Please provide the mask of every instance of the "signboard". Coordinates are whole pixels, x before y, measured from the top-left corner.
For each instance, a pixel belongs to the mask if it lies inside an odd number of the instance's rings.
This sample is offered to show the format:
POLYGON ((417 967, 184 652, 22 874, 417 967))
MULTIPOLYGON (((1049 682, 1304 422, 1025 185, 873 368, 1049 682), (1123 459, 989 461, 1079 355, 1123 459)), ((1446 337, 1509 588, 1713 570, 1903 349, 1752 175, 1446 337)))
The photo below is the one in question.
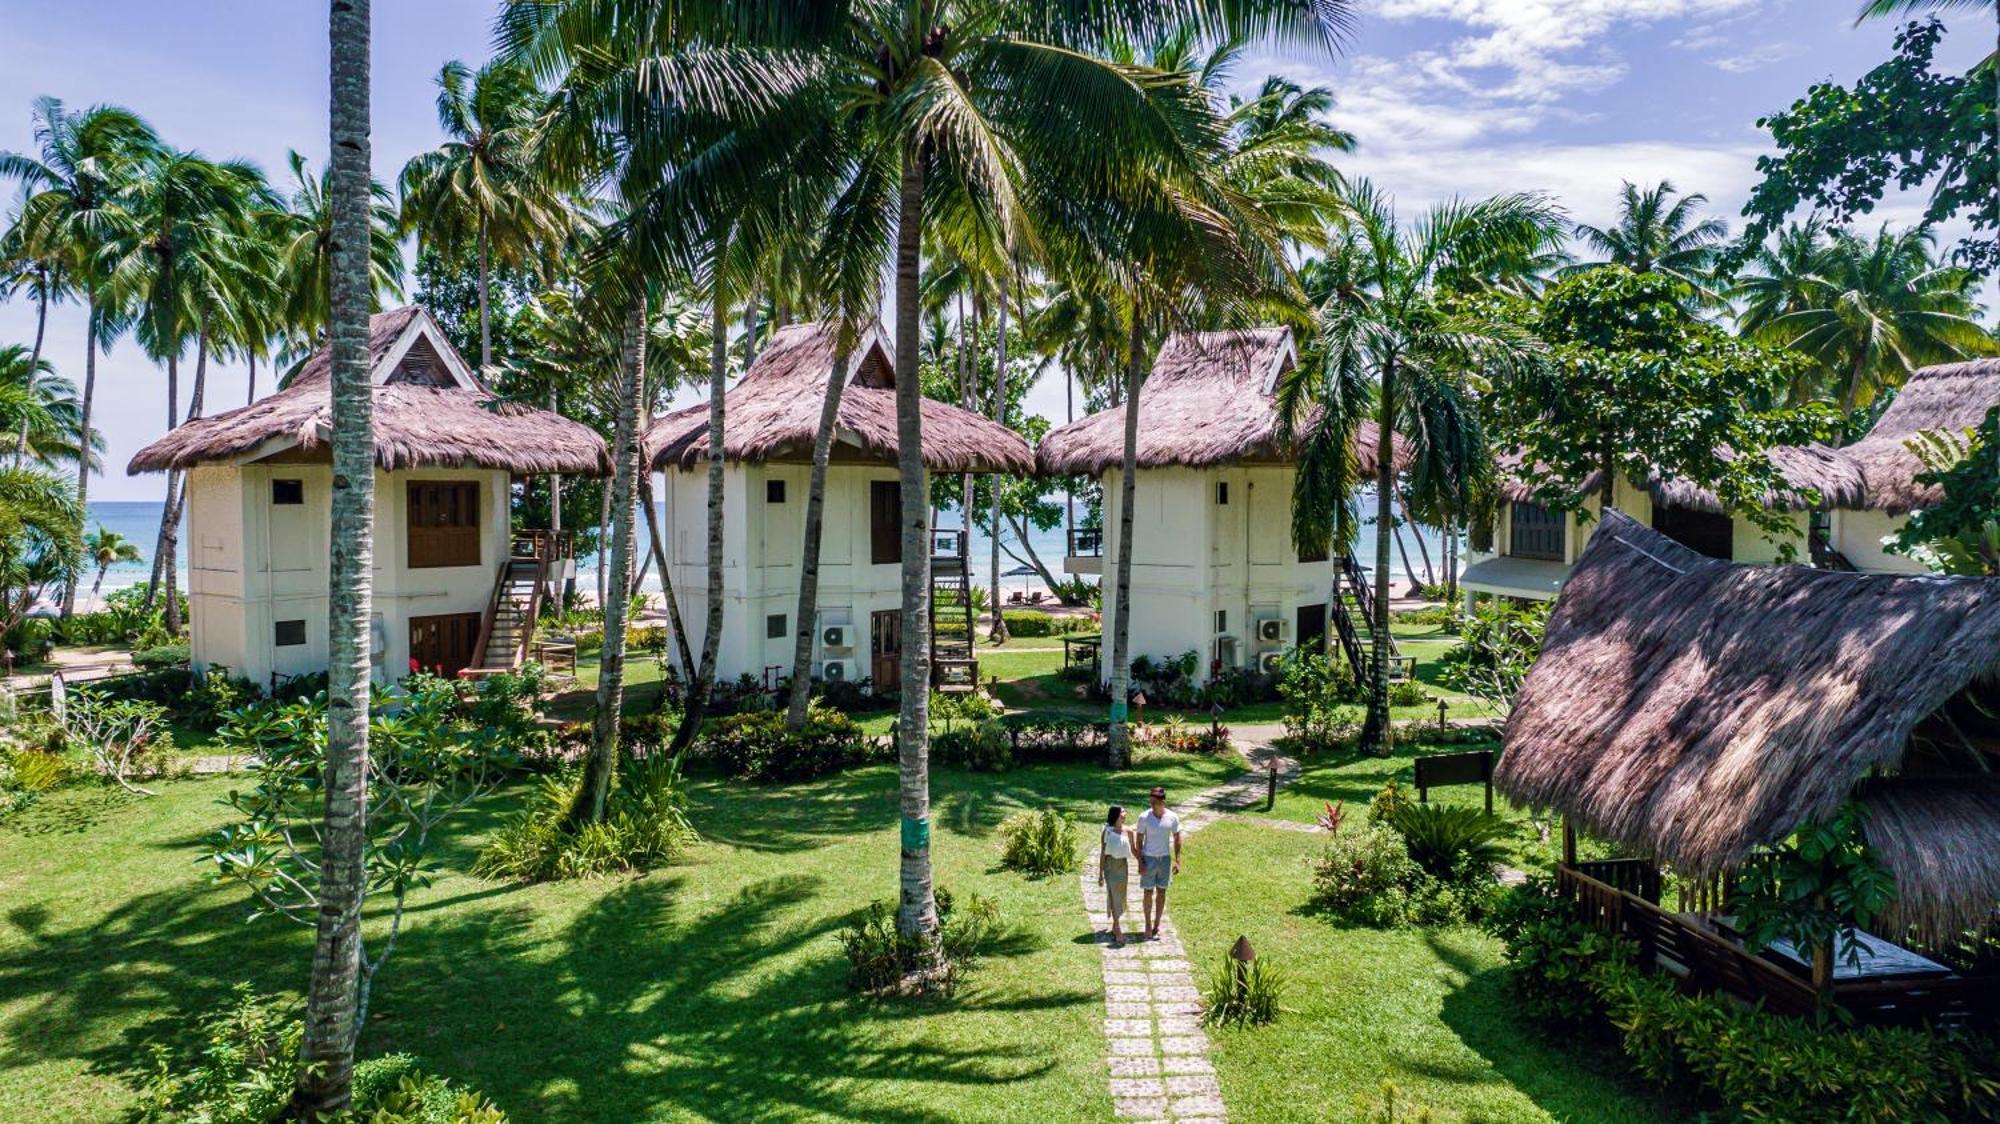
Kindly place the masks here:
POLYGON ((1462 784, 1483 784, 1485 788, 1485 811, 1492 813, 1492 788, 1491 781, 1494 753, 1491 749, 1475 751, 1424 756, 1415 759, 1415 783, 1418 789, 1420 802, 1427 802, 1428 787, 1462 784))

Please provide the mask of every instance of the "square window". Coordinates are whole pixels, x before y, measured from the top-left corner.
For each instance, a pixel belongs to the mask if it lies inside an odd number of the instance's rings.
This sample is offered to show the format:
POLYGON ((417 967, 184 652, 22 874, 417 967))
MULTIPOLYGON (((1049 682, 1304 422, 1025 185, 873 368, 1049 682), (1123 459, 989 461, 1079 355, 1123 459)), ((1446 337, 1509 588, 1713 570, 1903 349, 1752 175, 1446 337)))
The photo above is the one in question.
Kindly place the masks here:
POLYGON ((305 620, 283 620, 275 622, 274 633, 274 645, 279 646, 296 646, 305 645, 305 620))
POLYGON ((1219 634, 1227 632, 1227 610, 1218 610, 1215 614, 1215 631, 1219 634))
POLYGON ((276 505, 302 505, 304 501, 303 496, 303 481, 296 479, 274 479, 271 483, 271 504, 276 505))
POLYGON ((1216 489, 1216 501, 1218 505, 1227 505, 1229 502, 1229 490, 1227 481, 1218 481, 1216 489))
POLYGON ((766 498, 768 503, 781 504, 786 502, 786 482, 781 479, 768 479, 766 483, 766 498))
POLYGON ((767 639, 781 639, 788 635, 786 626, 787 618, 785 614, 773 614, 767 616, 766 627, 766 633, 767 639))

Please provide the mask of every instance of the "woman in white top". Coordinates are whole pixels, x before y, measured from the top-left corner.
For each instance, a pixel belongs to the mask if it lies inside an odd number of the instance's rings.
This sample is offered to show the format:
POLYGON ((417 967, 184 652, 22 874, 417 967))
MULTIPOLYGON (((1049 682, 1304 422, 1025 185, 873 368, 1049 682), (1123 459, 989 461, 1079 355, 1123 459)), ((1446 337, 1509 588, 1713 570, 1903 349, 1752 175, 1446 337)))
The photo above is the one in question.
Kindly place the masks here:
POLYGON ((1107 895, 1107 911, 1111 920, 1112 947, 1124 947, 1121 919, 1126 907, 1128 871, 1134 843, 1131 833, 1124 825, 1125 813, 1121 805, 1111 805, 1100 838, 1100 881, 1105 886, 1107 895))

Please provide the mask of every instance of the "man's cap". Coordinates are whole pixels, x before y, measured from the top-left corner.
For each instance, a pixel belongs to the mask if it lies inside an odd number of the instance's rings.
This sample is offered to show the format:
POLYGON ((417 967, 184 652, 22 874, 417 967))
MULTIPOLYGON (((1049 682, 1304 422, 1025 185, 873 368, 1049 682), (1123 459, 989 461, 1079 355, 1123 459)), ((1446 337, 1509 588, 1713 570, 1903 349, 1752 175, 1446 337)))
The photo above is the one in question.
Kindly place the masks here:
POLYGON ((1154 798, 1159 798, 1164 799, 1166 795, 1166 791, 1164 787, 1156 786, 1151 791, 1150 796, 1154 798))

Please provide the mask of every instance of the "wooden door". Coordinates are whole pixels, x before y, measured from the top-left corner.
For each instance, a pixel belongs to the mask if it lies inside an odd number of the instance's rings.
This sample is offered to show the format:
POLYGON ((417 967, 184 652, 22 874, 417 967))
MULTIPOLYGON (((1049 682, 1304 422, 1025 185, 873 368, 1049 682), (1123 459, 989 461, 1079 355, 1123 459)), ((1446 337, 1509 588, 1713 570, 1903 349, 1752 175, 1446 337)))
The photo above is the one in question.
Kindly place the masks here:
POLYGON ((1299 606, 1296 611, 1296 643, 1302 649, 1316 653, 1324 651, 1326 642, 1327 608, 1324 602, 1299 606))
POLYGON ((870 675, 874 689, 878 692, 894 691, 900 688, 901 610, 875 611, 871 616, 870 661, 870 675))
POLYGON ((422 671, 449 677, 474 664, 477 654, 475 650, 483 614, 475 612, 410 618, 410 672, 422 671))

